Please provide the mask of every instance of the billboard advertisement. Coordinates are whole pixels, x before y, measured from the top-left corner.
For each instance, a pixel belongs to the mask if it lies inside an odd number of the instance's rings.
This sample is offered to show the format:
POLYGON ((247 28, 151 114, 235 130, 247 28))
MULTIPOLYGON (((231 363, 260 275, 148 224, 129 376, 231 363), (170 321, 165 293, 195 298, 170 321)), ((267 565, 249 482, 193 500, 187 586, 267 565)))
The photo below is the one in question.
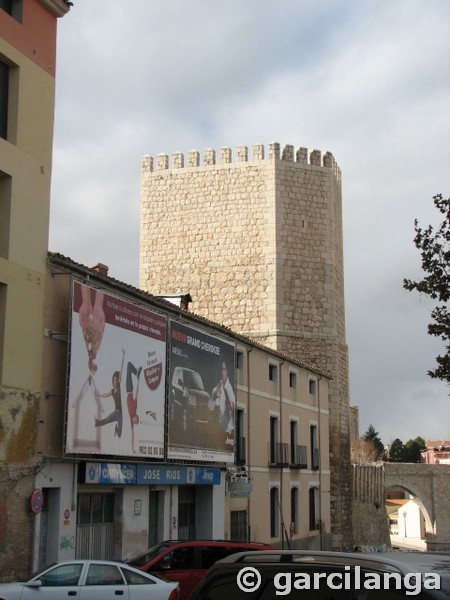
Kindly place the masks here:
POLYGON ((233 344, 207 334, 199 330, 171 320, 169 324, 170 352, 169 373, 168 424, 168 458, 177 459, 223 462, 229 463, 234 461, 236 400, 235 377, 235 348, 233 344))
POLYGON ((167 319, 142 307, 75 281, 73 285, 73 298, 69 365, 70 369, 67 412, 66 441, 66 454, 97 454, 154 458, 164 458, 165 374, 167 319))

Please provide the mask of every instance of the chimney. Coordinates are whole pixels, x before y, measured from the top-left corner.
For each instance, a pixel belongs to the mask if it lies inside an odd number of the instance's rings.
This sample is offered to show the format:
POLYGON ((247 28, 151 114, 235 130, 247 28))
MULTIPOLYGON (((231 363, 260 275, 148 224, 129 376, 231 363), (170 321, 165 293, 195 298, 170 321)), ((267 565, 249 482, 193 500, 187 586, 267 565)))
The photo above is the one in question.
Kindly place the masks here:
POLYGON ((97 263, 96 265, 91 267, 91 271, 92 270, 96 272, 100 275, 105 277, 108 276, 109 267, 106 265, 101 263, 97 263))

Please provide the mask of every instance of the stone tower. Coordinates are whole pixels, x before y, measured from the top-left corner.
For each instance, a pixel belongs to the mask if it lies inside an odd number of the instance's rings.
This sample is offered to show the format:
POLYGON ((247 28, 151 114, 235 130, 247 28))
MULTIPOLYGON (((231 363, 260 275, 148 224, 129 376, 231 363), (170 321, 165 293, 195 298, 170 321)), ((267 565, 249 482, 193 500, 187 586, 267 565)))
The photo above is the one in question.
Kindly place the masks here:
POLYGON ((287 145, 281 150, 279 143, 270 143, 267 158, 263 145, 254 145, 250 160, 247 146, 237 146, 234 163, 231 148, 221 148, 218 161, 214 149, 205 150, 201 165, 199 151, 190 151, 186 159, 180 151, 173 155, 170 167, 167 154, 142 158, 141 204, 140 286, 155 295, 191 293, 193 312, 225 325, 266 345, 331 373, 330 393, 331 511, 334 549, 349 549, 352 543, 351 520, 351 482, 349 428, 348 360, 345 338, 341 178, 339 169, 332 155, 287 145))

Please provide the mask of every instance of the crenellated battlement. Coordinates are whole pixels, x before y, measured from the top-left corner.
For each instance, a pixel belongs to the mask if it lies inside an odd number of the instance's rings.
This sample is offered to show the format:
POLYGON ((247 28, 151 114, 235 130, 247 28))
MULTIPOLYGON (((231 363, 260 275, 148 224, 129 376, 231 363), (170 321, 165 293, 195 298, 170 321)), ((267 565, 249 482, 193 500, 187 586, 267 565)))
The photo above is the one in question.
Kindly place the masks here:
MULTIPOLYGON (((300 147, 295 150, 293 145, 288 144, 282 147, 278 142, 273 142, 268 145, 267 158, 264 144, 255 144, 252 148, 251 158, 249 158, 249 148, 244 145, 237 146, 235 150, 234 163, 238 164, 243 163, 278 160, 303 166, 308 165, 332 169, 335 174, 340 176, 340 170, 331 152, 324 153, 316 149, 310 151, 304 147, 300 147)), ((192 150, 185 155, 179 151, 173 153, 170 161, 168 154, 162 153, 157 155, 156 160, 150 155, 143 156, 141 164, 143 173, 148 173, 188 168, 189 169, 219 165, 233 165, 233 150, 229 147, 222 147, 219 151, 209 148, 203 151, 202 161, 200 151, 192 150)))

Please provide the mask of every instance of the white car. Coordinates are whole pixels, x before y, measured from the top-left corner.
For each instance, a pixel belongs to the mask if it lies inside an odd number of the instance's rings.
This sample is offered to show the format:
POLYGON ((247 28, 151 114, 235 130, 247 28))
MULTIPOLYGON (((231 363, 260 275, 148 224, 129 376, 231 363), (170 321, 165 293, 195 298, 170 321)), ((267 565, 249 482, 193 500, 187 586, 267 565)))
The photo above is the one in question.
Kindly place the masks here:
POLYGON ((21 582, 0 584, 0 600, 65 600, 72 598, 79 600, 144 600, 178 600, 179 594, 179 587, 177 582, 169 582, 119 562, 94 560, 73 560, 58 563, 39 572, 26 582, 21 582))

